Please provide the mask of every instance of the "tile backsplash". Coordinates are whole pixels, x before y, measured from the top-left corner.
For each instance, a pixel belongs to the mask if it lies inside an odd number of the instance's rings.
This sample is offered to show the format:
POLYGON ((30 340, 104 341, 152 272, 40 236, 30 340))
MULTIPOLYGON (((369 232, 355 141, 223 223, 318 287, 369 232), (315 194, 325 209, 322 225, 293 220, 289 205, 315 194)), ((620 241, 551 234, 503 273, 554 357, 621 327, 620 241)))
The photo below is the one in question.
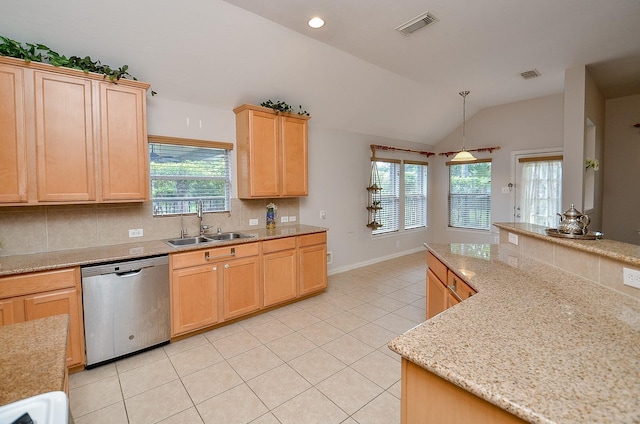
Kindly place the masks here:
MULTIPOLYGON (((5 207, 0 208, 0 238, 2 245, 0 255, 4 256, 118 244, 139 241, 166 239, 180 236, 181 220, 189 235, 196 235, 199 231, 199 221, 195 214, 181 216, 153 217, 151 202, 138 203, 83 205, 64 205, 5 207), (143 237, 129 238, 129 229, 143 229, 143 237)), ((231 212, 204 214, 203 223, 211 227, 214 233, 218 227, 223 231, 240 230, 265 226, 266 205, 273 201, 278 207, 278 216, 295 216, 299 218, 299 202, 297 198, 289 199, 271 199, 249 200, 231 199, 231 212), (258 219, 258 227, 249 227, 249 219, 258 219)))

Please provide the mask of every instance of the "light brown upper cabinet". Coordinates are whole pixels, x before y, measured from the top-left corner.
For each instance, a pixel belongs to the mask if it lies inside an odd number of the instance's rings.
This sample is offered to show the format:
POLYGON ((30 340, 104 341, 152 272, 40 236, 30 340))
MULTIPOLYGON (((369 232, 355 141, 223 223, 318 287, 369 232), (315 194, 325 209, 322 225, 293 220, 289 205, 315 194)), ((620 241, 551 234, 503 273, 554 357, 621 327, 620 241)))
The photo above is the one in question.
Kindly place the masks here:
POLYGON ((275 113, 272 109, 245 104, 234 109, 236 116, 236 140, 238 152, 238 198, 246 198, 300 197, 308 195, 308 116, 285 113, 275 113))
POLYGON ((33 62, 28 63, 14 58, 0 57, 0 148, 4 151, 0 163, 0 205, 13 205, 146 201, 149 197, 146 116, 146 94, 149 84, 128 80, 111 83, 100 75, 33 62))

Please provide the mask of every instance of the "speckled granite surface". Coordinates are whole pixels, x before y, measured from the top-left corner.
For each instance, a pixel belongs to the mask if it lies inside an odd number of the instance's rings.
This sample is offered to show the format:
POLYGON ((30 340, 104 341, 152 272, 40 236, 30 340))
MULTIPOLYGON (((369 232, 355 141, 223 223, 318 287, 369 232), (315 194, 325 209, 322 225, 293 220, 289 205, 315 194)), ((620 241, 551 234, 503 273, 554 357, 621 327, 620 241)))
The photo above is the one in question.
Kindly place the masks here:
POLYGON ((52 391, 64 391, 64 382, 66 367, 66 354, 68 325, 69 319, 68 315, 58 315, 56 316, 8 325, 0 327, 0 405, 4 405, 21 399, 52 391))
POLYGON ((501 229, 549 241, 579 250, 599 255, 638 267, 640 267, 640 245, 635 245, 606 239, 606 233, 603 239, 595 240, 587 240, 565 239, 546 235, 546 227, 533 224, 523 223, 494 223, 493 225, 501 229))
POLYGON ((528 421, 535 423, 640 423, 640 303, 636 300, 545 264, 523 257, 515 268, 499 260, 500 253, 498 245, 432 244, 428 248, 448 266, 463 276, 466 281, 477 290, 477 294, 391 341, 389 347, 407 359, 484 399, 528 421))
POLYGON ((167 244, 165 240, 139 242, 107 246, 57 251, 24 255, 6 256, 0 257, 0 277, 15 274, 62 268, 79 265, 86 265, 104 262, 132 259, 149 256, 161 255, 175 252, 201 249, 285 237, 295 235, 301 235, 327 231, 326 228, 303 225, 288 225, 286 226, 279 226, 272 230, 254 228, 236 231, 253 235, 252 239, 240 239, 188 246, 174 247, 167 244))

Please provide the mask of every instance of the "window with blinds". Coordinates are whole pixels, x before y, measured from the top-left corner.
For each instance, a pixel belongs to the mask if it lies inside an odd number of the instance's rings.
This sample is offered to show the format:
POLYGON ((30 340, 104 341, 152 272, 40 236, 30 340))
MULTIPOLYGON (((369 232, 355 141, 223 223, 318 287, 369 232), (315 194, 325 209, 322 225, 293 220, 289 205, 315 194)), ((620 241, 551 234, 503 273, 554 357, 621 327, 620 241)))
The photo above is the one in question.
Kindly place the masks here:
POLYGON ((404 162, 404 192, 405 196, 404 209, 404 228, 409 229, 418 228, 427 226, 427 165, 423 163, 418 163, 404 162))
POLYGON ((381 208, 378 221, 383 226, 371 232, 373 235, 398 231, 399 227, 399 211, 400 189, 400 163, 391 161, 376 160, 378 170, 378 174, 380 179, 381 193, 381 208))
POLYGON ((480 160, 475 162, 463 163, 448 162, 449 170, 449 196, 448 200, 449 212, 449 227, 486 230, 490 230, 491 194, 491 160, 480 160))
POLYGON ((401 229, 408 230, 427 226, 427 163, 385 159, 377 159, 376 161, 381 188, 381 209, 378 216, 378 220, 383 226, 371 232, 374 236, 398 231, 401 229))
POLYGON ((230 211, 230 143, 210 143, 217 147, 205 147, 206 142, 198 142, 193 139, 193 145, 183 141, 178 144, 149 142, 150 178, 154 216, 180 214, 196 213, 198 200, 203 200, 203 211, 208 212, 230 211))

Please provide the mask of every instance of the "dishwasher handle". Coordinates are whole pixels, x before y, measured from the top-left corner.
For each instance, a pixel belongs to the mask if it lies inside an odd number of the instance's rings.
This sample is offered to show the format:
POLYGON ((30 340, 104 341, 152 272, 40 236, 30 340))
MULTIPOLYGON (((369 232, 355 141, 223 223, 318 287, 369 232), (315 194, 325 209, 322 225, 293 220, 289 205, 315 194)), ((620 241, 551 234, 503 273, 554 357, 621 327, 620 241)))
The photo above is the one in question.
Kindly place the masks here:
POLYGON ((131 270, 123 272, 119 272, 113 273, 118 277, 124 278, 127 277, 132 277, 137 275, 141 273, 143 268, 142 268, 135 270, 131 270))

